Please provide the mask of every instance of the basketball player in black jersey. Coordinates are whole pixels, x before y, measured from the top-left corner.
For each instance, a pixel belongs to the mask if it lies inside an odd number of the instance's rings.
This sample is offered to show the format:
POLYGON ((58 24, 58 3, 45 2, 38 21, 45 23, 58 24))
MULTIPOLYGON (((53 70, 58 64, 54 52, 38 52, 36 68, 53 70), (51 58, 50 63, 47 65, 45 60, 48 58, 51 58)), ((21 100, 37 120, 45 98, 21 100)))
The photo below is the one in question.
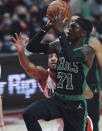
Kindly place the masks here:
POLYGON ((93 131, 99 131, 99 126, 100 110, 100 100, 102 100, 102 46, 101 42, 95 37, 96 36, 90 35, 86 41, 86 43, 89 43, 87 44, 94 48, 96 56, 95 54, 95 56, 92 67, 91 68, 88 73, 87 79, 86 79, 89 86, 92 89, 93 93, 93 98, 89 100, 87 100, 88 109, 88 113, 91 118, 92 118, 93 124, 93 131))
POLYGON ((68 36, 65 35, 64 30, 64 25, 66 24, 66 20, 62 22, 60 18, 59 14, 57 17, 47 23, 47 25, 37 34, 31 39, 26 48, 30 51, 33 52, 40 52, 47 53, 57 51, 59 56, 58 58, 56 82, 56 90, 55 95, 48 99, 35 102, 34 107, 35 107, 31 115, 27 114, 28 110, 25 110, 23 114, 24 118, 28 131, 41 131, 41 128, 37 120, 41 119, 50 120, 58 118, 63 118, 64 122, 64 131, 85 131, 86 120, 87 112, 87 107, 85 98, 83 93, 84 93, 86 86, 86 80, 85 80, 88 70, 92 64, 94 56, 94 50, 90 47, 88 45, 84 45, 84 40, 86 39, 87 35, 89 35, 92 29, 92 27, 91 23, 87 20, 82 18, 78 19, 73 23, 70 25, 69 30, 68 36), (59 32, 59 36, 60 44, 56 43, 57 42, 52 42, 52 44, 41 44, 40 42, 45 34, 52 23, 56 25, 59 32))
MULTIPOLYGON (((13 36, 12 40, 15 41, 10 43, 12 44, 17 48, 19 59, 19 61, 21 65, 29 76, 36 78, 39 82, 43 90, 43 95, 44 93, 45 98, 50 98, 53 94, 54 96, 54 91, 56 88, 55 80, 56 72, 57 59, 57 54, 55 53, 49 54, 48 61, 48 63, 49 69, 47 70, 40 66, 36 66, 32 63, 31 62, 27 57, 24 52, 24 49, 26 45, 28 40, 24 42, 22 38, 21 32, 19 36, 16 32, 15 34, 16 38, 16 40, 13 36)), ((91 99, 93 96, 92 92, 88 86, 86 88, 86 93, 85 91, 84 95, 86 99, 91 99)), ((91 119, 90 119, 88 115, 87 118, 87 124, 88 122, 86 129, 87 127, 87 131, 92 131, 93 127, 91 119)), ((64 126, 63 121, 61 118, 55 120, 57 121, 59 126, 58 127, 58 131, 62 131, 64 126)), ((31 110, 30 111, 32 110, 32 112, 34 108, 33 107, 33 103, 27 107, 28 113, 26 114, 30 114, 32 113, 28 111, 31 110), (29 107, 29 110, 28 109, 29 107)))
MULTIPOLYGON (((93 123, 93 131, 99 131, 99 125, 100 109, 100 102, 102 99, 102 45, 100 41, 95 37, 95 28, 93 28, 93 30, 88 38, 86 39, 85 44, 87 44, 92 47, 95 51, 95 56, 91 69, 89 71, 86 79, 89 86, 93 92, 93 97, 92 99, 88 99, 87 101, 88 109, 88 114, 91 118, 93 123)), ((81 17, 83 17, 78 14, 74 14, 71 18, 71 22, 75 21, 77 18, 81 17)))

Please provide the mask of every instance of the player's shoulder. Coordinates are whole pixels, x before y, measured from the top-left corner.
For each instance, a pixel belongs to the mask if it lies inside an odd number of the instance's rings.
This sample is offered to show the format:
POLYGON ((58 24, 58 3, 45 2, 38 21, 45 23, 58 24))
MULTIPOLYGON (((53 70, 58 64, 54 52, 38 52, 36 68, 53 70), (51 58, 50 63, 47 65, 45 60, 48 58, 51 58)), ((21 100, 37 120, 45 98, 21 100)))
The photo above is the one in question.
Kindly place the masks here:
POLYGON ((91 53, 95 53, 94 47, 93 49, 90 45, 85 44, 82 49, 82 51, 91 53))
POLYGON ((95 50, 102 48, 102 45, 99 39, 95 37, 92 37, 91 41, 90 42, 90 46, 95 50))

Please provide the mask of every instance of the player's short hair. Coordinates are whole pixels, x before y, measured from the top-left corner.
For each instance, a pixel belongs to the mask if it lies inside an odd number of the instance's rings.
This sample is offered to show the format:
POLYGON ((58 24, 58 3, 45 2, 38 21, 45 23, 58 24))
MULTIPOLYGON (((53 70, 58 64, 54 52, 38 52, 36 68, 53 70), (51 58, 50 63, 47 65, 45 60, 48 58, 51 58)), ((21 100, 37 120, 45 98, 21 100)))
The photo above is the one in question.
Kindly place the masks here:
POLYGON ((75 20, 87 33, 88 36, 92 31, 93 25, 92 24, 88 19, 84 18, 79 18, 75 20))

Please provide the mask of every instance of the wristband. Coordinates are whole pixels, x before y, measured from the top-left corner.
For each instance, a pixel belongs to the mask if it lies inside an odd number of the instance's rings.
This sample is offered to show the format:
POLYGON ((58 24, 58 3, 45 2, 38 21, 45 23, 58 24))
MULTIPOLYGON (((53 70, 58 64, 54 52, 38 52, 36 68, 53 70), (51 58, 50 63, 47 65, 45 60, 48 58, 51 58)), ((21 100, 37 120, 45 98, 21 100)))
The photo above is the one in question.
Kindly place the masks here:
POLYGON ((45 26, 43 26, 41 30, 43 33, 49 32, 47 31, 50 29, 45 26))

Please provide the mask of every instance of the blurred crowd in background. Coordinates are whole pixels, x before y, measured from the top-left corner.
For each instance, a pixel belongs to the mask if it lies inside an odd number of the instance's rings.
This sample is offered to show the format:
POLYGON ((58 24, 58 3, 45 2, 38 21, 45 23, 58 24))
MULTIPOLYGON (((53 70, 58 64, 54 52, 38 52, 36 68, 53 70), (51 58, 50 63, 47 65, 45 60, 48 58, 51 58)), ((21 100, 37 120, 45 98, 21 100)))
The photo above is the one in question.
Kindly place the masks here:
MULTIPOLYGON (((15 32, 18 33, 22 32, 23 36, 24 41, 26 37, 29 37, 31 39, 34 34, 37 33, 48 20, 48 19, 46 16, 46 10, 50 2, 55 1, 53 0, 0 0, 0 54, 3 53, 11 53, 16 52, 16 48, 12 45, 10 43, 11 40, 11 36, 13 36, 15 32)), ((95 28, 94 36, 95 35, 102 43, 102 0, 67 0, 65 1, 69 2, 72 8, 72 14, 77 13, 81 15, 86 18, 87 18, 91 20, 95 28)), ((56 37, 56 36, 53 31, 50 31, 46 36, 45 34, 44 40, 45 42, 49 42, 55 39, 56 37)))

